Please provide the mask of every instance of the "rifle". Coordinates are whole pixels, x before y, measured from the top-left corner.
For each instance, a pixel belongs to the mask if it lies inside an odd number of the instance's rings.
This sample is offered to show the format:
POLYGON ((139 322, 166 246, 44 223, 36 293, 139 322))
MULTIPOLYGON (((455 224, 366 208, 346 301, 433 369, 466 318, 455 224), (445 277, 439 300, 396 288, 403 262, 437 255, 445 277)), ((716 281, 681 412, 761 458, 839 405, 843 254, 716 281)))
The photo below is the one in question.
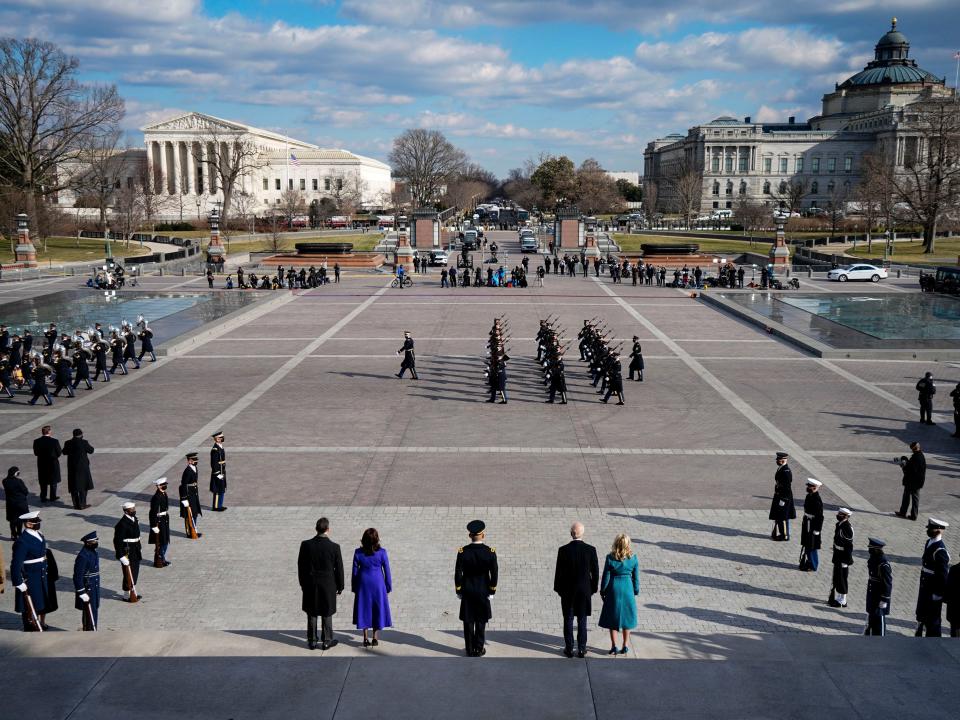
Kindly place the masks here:
POLYGON ((159 535, 156 537, 156 541, 154 555, 154 568, 160 568, 165 567, 159 551, 160 548, 159 535))
MULTIPOLYGON (((97 628, 92 609, 92 603, 88 600, 85 604, 84 625, 86 626, 89 623, 89 630, 96 632, 97 628)), ((87 626, 83 628, 87 631, 87 626)))
POLYGON ((187 533, 190 538, 194 540, 198 539, 198 535, 192 513, 192 509, 188 504, 187 508, 187 515, 186 519, 187 525, 187 533))
POLYGON ((42 633, 43 631, 42 625, 36 612, 35 607, 29 594, 29 587, 27 592, 22 593, 23 595, 24 601, 28 610, 28 621, 35 627, 37 631, 42 633))
POLYGON ((123 569, 123 573, 128 584, 129 590, 128 602, 133 603, 139 602, 140 598, 136 590, 130 565, 122 565, 123 569))

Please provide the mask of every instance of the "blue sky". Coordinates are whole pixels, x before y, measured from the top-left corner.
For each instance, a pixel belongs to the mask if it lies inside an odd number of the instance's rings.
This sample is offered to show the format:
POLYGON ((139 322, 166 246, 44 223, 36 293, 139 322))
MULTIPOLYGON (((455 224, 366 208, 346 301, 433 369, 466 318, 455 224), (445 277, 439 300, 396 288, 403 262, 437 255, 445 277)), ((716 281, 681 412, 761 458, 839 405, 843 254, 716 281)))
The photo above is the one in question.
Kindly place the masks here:
POLYGON ((821 95, 864 65, 895 14, 920 66, 954 83, 954 54, 960 47, 960 4, 955 0, 808 0, 802 3, 772 3, 767 0, 549 0, 298 0, 3 0, 0 17, 7 35, 48 38, 79 58, 84 79, 116 83, 128 104, 124 124, 135 144, 142 126, 191 109, 286 133, 303 140, 386 159, 393 138, 409 126, 439 128, 477 162, 500 176, 543 153, 568 154, 576 163, 592 156, 612 170, 640 170, 646 141, 725 114, 768 120, 809 117, 818 111, 821 95))

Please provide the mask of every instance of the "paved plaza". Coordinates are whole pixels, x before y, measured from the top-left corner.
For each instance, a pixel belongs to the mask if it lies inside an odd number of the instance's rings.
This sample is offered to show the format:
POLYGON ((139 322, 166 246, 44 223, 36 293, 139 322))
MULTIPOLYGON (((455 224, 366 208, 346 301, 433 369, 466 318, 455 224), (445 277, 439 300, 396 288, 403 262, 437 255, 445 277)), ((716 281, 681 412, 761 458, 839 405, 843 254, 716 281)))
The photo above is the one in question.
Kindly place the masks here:
MULTIPOLYGON (((486 682, 507 682, 503 702, 523 695, 524 672, 538 689, 560 686, 571 698, 563 717, 657 717, 657 706, 637 695, 628 713, 605 698, 625 683, 687 684, 722 693, 729 682, 775 682, 774 662, 799 666, 797 683, 846 683, 829 665, 847 658, 867 676, 871 663, 922 668, 932 657, 911 638, 891 638, 881 658, 865 650, 866 536, 884 537, 895 576, 890 634, 911 636, 924 526, 890 516, 900 502, 900 469, 891 462, 916 438, 927 453, 928 470, 920 509, 951 522, 946 544, 960 553, 960 442, 954 438, 947 393, 960 379, 960 363, 819 359, 678 290, 551 275, 542 289, 440 288, 437 269, 406 290, 389 289, 387 275, 346 272, 342 283, 311 290, 278 292, 188 338, 174 339, 157 363, 47 408, 26 406, 26 396, 0 401, 0 455, 37 491, 31 443, 46 423, 62 441, 78 426, 93 445, 91 510, 43 507, 44 532, 64 573, 87 531, 99 530, 104 597, 98 635, 81 634, 68 579, 60 581, 60 611, 47 619, 55 631, 41 637, 21 635, 9 588, 0 609, 0 666, 32 656, 31 673, 69 672, 63 658, 89 657, 88 689, 74 688, 49 717, 98 717, 85 697, 107 699, 122 662, 134 670, 152 656, 236 656, 237 678, 258 676, 253 656, 279 656, 273 669, 290 668, 275 693, 310 671, 304 661, 323 655, 328 672, 316 687, 318 717, 352 717, 366 710, 359 689, 367 678, 396 672, 394 682, 435 676, 438 690, 429 703, 441 703, 474 667, 486 682), (375 653, 361 648, 350 624, 352 594, 343 593, 334 628, 346 642, 325 653, 307 651, 296 574, 296 550, 324 514, 348 561, 365 527, 377 526, 394 568, 393 627, 375 653), (587 540, 606 552, 616 532, 630 533, 642 567, 638 633, 631 656, 606 661, 607 635, 592 624, 589 665, 559 658, 559 602, 551 590, 556 552, 573 520, 585 522, 587 540), (203 515, 200 542, 189 542, 175 521, 169 568, 143 567, 138 587, 146 598, 137 606, 120 602, 120 571, 109 546, 122 501, 137 500, 144 525, 154 478, 167 475, 175 494, 186 451, 200 450, 201 498, 206 506, 208 436, 221 428, 226 436, 229 486, 225 513, 203 515), (798 500, 808 475, 823 480, 828 532, 836 506, 851 506, 856 536, 849 609, 826 607, 830 586, 829 541, 818 574, 797 572, 799 523, 789 544, 769 541, 775 450, 789 450, 798 500), (535 363, 537 323, 549 314, 557 318, 571 339, 586 318, 600 318, 625 343, 638 334, 646 361, 645 383, 626 383, 626 406, 602 405, 572 347, 567 364, 570 404, 549 406, 535 363), (475 516, 484 519, 501 568, 487 659, 443 662, 463 655, 452 572, 457 547, 466 542, 465 524, 475 516), (509 405, 488 404, 483 368, 486 333, 499 315, 510 321, 509 405), (937 426, 919 425, 914 384, 929 369, 939 382, 937 426), (420 381, 396 378, 403 329, 416 339, 420 381)), ((878 688, 866 680, 786 717, 812 717, 832 708, 870 718, 858 701, 878 688)), ((76 278, 0 284, 0 317, 5 302, 78 286, 76 278)), ((201 277, 146 277, 138 289, 206 291, 201 277)), ((904 279, 869 287, 871 292, 915 292, 916 281, 904 279)), ((167 677, 183 666, 203 674, 206 661, 198 657, 186 665, 157 660, 167 677)), ((818 278, 804 283, 804 292, 836 293, 838 287, 818 278)), ((760 709, 735 713, 719 701, 717 717, 767 717, 760 709)), ((907 694, 921 676, 904 672, 890 680, 907 694)), ((956 664, 953 648, 935 657, 956 664)))

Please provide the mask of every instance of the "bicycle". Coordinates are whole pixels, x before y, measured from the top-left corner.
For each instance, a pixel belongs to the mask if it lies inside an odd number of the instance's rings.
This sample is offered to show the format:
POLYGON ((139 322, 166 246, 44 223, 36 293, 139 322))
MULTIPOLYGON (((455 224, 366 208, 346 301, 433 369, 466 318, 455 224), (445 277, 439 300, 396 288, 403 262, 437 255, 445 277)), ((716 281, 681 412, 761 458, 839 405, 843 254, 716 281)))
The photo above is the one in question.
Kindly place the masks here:
MULTIPOLYGON (((403 282, 403 287, 412 287, 413 285, 412 279, 409 277, 404 277, 403 282)), ((396 288, 400 287, 400 279, 395 277, 391 284, 391 288, 396 288)))

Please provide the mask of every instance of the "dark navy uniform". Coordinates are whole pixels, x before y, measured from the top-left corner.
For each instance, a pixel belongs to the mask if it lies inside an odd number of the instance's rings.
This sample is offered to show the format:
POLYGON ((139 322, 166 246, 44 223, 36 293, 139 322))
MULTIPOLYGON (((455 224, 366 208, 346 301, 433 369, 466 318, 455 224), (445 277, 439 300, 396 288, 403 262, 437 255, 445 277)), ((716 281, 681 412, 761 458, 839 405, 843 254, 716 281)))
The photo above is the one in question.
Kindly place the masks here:
POLYGON ((640 343, 635 340, 630 355, 631 360, 629 367, 629 379, 634 381, 634 373, 637 373, 637 381, 643 382, 644 362, 640 343))
POLYGON ((82 612, 83 631, 95 631, 99 623, 100 586, 99 559, 97 549, 97 534, 92 532, 82 538, 84 544, 74 562, 73 581, 76 593, 75 608, 82 612))
POLYGON ((141 351, 137 359, 142 360, 145 354, 149 354, 153 362, 156 362, 156 356, 152 342, 153 336, 152 330, 145 326, 138 334, 141 342, 141 351))
POLYGON ((16 588, 15 601, 15 611, 21 613, 24 631, 35 630, 23 592, 19 586, 26 584, 26 591, 32 602, 34 611, 41 617, 47 610, 50 587, 46 555, 47 549, 44 537, 38 530, 26 529, 14 542, 12 556, 10 577, 12 585, 16 588))
MULTIPOLYGON (((464 641, 467 655, 478 656, 485 654, 485 625, 492 616, 492 612, 489 597, 497 591, 498 573, 497 557, 494 549, 481 542, 472 542, 459 549, 455 569, 455 590, 461 600, 459 616, 464 625, 464 641)), ((481 523, 481 531, 472 531, 472 535, 483 531, 481 523)))
POLYGON ((129 325, 124 332, 123 337, 125 342, 123 356, 125 360, 129 360, 133 362, 136 369, 140 369, 140 363, 136 353, 135 345, 136 337, 129 325))
POLYGON ((885 617, 889 614, 893 589, 892 570, 883 550, 885 543, 881 540, 869 538, 868 579, 866 602, 866 610, 868 617, 868 622, 865 635, 885 636, 885 617))
POLYGON ((107 342, 101 339, 93 344, 92 349, 95 359, 95 370, 93 380, 96 381, 100 374, 103 374, 105 383, 110 381, 110 374, 107 368, 107 364, 106 353, 109 346, 107 342))
POLYGON ((90 378, 87 351, 78 346, 72 356, 72 360, 73 368, 75 373, 72 388, 78 387, 81 382, 85 383, 88 389, 93 389, 90 378))
POLYGON ((405 371, 409 369, 414 380, 418 380, 418 375, 415 366, 415 359, 414 340, 406 333, 402 347, 396 352, 403 353, 403 358, 399 372, 397 376, 402 378, 405 371))
MULTIPOLYGON (((941 637, 941 630, 943 597, 946 591, 950 557, 941 535, 937 534, 927 541, 922 558, 922 564, 916 609, 916 617, 918 624, 916 636, 941 637)), ((944 529, 948 524, 930 518, 927 529, 944 529)))
POLYGON ((150 532, 147 543, 157 546, 154 561, 155 567, 163 567, 170 564, 166 558, 166 553, 170 543, 169 508, 169 501, 167 493, 165 492, 166 484, 162 484, 163 490, 158 482, 158 487, 151 499, 149 515, 150 532))
POLYGON ((805 570, 817 571, 819 563, 819 552, 822 542, 822 530, 824 518, 822 498, 818 492, 810 492, 805 496, 804 505, 804 513, 801 532, 801 549, 800 570, 805 570))
MULTIPOLYGON (((117 561, 125 557, 128 561, 134 585, 138 582, 139 570, 142 557, 142 549, 139 523, 135 515, 131 516, 125 512, 115 526, 113 542, 117 561)), ((130 590, 126 575, 123 573, 122 589, 126 592, 130 590)))
POLYGON ((223 505, 227 484, 227 479, 225 461, 225 450, 222 444, 223 433, 214 434, 215 443, 210 450, 210 460, 211 472, 209 489, 213 496, 212 505, 212 511, 222 511, 227 509, 223 505))
MULTIPOLYGON (((792 471, 787 463, 778 466, 775 476, 775 487, 768 518, 775 523, 770 537, 774 540, 785 541, 789 539, 790 532, 789 521, 796 518, 796 512, 793 500, 792 487, 792 471)), ((785 453, 777 453, 778 459, 784 459, 788 457, 785 453)))
MULTIPOLYGON (((198 469, 195 462, 187 465, 183 471, 179 488, 179 496, 181 503, 180 516, 184 519, 186 535, 190 536, 190 529, 188 519, 188 507, 192 516, 195 530, 197 527, 197 521, 202 514, 202 510, 199 497, 198 480, 198 469)), ((189 453, 187 458, 195 461, 198 453, 189 453)), ((198 537, 202 535, 198 532, 198 537)))
POLYGON ((829 604, 835 607, 846 607, 846 596, 848 592, 848 578, 849 566, 853 564, 853 550, 854 530, 849 521, 851 513, 842 507, 838 513, 845 516, 836 523, 834 536, 832 561, 834 566, 829 604))

